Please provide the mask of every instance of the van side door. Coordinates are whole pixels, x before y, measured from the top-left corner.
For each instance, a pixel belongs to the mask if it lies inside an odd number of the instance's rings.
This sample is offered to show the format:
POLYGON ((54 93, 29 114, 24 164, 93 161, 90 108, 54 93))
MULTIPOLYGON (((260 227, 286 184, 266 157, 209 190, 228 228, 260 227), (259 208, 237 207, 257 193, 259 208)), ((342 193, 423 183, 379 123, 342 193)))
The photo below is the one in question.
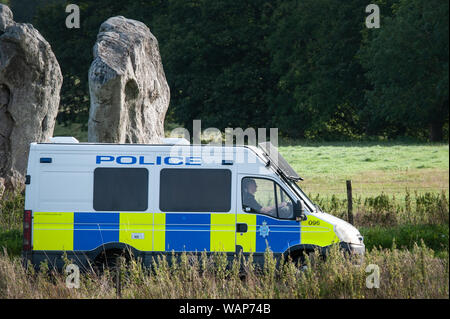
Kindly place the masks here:
POLYGON ((288 248, 300 243, 300 222, 295 220, 293 209, 294 201, 282 187, 274 180, 262 177, 242 175, 239 178, 239 198, 237 212, 236 240, 237 250, 241 249, 245 253, 264 253, 267 247, 275 254, 285 252, 288 248))
POLYGON ((169 252, 173 251, 178 252, 235 252, 235 226, 234 199, 232 188, 235 177, 231 168, 163 168, 160 173, 160 185, 159 208, 165 219, 163 236, 164 251, 169 252))

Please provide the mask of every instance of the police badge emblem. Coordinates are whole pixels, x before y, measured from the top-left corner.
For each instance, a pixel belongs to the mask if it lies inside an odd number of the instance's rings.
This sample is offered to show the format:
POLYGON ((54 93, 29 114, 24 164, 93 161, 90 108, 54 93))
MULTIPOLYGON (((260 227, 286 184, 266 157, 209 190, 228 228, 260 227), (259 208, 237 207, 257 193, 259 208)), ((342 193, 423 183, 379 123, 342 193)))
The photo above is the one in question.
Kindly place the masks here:
POLYGON ((264 239, 265 238, 269 235, 269 227, 266 222, 265 220, 260 227, 259 229, 260 233, 260 237, 261 235, 264 239))

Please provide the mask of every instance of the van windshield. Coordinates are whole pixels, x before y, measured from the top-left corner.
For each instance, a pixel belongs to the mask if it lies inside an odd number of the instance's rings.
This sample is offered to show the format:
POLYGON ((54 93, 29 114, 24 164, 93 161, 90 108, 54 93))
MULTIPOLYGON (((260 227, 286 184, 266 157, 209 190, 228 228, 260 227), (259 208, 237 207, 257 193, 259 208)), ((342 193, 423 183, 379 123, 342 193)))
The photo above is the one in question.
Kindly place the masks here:
POLYGON ((282 156, 278 151, 276 147, 269 142, 259 143, 259 150, 261 150, 263 155, 269 160, 268 165, 272 166, 275 172, 282 177, 295 194, 302 200, 308 208, 310 212, 317 212, 318 210, 316 206, 307 196, 300 188, 297 184, 297 182, 303 180, 297 173, 282 156))
POLYGON ((289 179, 297 181, 302 180, 302 179, 297 173, 282 156, 278 151, 276 147, 269 142, 259 143, 259 148, 263 151, 264 155, 270 160, 270 164, 275 167, 276 170, 281 172, 285 176, 289 179))

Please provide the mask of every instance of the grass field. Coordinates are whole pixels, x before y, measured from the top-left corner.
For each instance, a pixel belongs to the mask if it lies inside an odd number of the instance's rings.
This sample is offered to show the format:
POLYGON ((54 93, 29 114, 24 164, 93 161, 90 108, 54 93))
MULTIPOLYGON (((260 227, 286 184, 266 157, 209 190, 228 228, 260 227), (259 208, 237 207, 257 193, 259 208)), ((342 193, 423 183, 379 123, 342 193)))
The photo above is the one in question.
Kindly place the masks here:
POLYGON ((192 298, 196 299, 211 298, 231 299, 242 298, 252 299, 257 298, 286 299, 353 298, 358 299, 381 298, 439 298, 448 299, 449 293, 449 263, 448 254, 439 258, 422 243, 407 250, 393 249, 374 249, 367 253, 361 264, 345 257, 336 249, 332 250, 325 261, 314 255, 306 260, 306 269, 301 270, 293 263, 289 261, 277 266, 270 252, 266 252, 264 269, 255 268, 251 261, 235 258, 231 266, 227 268, 226 255, 218 253, 208 258, 204 253, 199 260, 188 254, 183 254, 178 262, 167 263, 172 257, 160 259, 150 268, 142 268, 141 264, 132 260, 130 264, 121 266, 114 271, 106 271, 99 275, 89 272, 81 274, 79 289, 67 289, 65 274, 49 272, 44 264, 36 274, 30 266, 27 271, 21 265, 19 259, 15 257, 11 259, 5 254, 0 254, 0 298, 42 298, 46 299, 77 298, 146 298, 157 299, 162 298, 177 299, 192 298), (367 287, 368 272, 375 271, 368 265, 376 265, 379 270, 379 288, 367 287), (120 290, 118 287, 116 278, 120 278, 120 290))
POLYGON ((407 188, 412 192, 416 191, 423 192, 438 192, 445 191, 448 195, 449 185, 449 144, 404 144, 367 142, 365 143, 346 143, 312 144, 289 146, 280 146, 279 151, 294 168, 305 180, 299 184, 307 194, 327 196, 333 194, 342 198, 346 197, 346 180, 352 180, 353 194, 365 196, 377 195, 383 192, 390 195, 397 194, 404 195, 407 188))
POLYGON ((74 124, 66 125, 68 126, 61 124, 56 124, 55 127, 53 136, 71 136, 76 138, 81 142, 87 142, 88 140, 88 134, 87 130, 82 129, 82 125, 77 123, 72 123, 74 124))

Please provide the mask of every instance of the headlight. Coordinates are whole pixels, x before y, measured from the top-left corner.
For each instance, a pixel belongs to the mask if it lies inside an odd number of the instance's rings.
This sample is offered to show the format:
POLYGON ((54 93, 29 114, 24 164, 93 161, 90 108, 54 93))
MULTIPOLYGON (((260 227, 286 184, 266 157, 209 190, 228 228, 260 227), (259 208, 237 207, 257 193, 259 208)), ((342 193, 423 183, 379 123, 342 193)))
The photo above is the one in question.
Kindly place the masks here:
POLYGON ((351 234, 344 228, 343 227, 339 225, 335 225, 334 229, 336 234, 341 242, 345 242, 348 243, 352 242, 351 234))

